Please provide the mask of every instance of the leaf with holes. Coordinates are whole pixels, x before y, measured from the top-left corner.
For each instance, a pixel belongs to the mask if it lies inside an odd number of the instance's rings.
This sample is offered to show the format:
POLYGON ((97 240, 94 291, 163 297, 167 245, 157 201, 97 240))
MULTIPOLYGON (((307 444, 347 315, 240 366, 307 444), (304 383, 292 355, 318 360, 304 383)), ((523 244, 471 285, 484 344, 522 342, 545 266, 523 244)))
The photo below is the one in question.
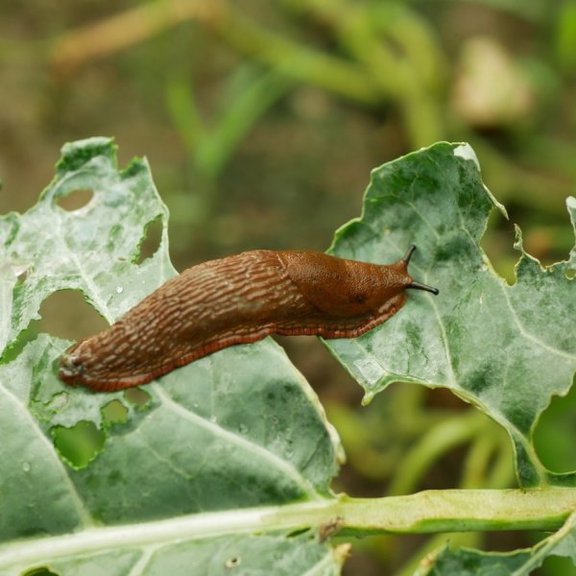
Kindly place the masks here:
MULTIPOLYGON (((546 268, 524 251, 519 228, 515 247, 521 254, 516 267, 516 282, 511 287, 494 272, 487 257, 479 245, 491 209, 504 210, 483 185, 477 160, 468 145, 441 143, 385 165, 374 171, 366 194, 363 217, 338 230, 332 251, 339 255, 376 262, 392 260, 413 241, 419 248, 411 268, 415 277, 440 289, 437 299, 425 294, 411 294, 410 312, 397 314, 378 329, 354 340, 329 341, 328 346, 366 390, 366 401, 397 380, 434 387, 446 387, 488 414, 506 428, 514 443, 520 480, 525 487, 548 483, 576 485, 576 474, 558 475, 546 471, 539 461, 532 444, 532 432, 539 417, 555 395, 565 395, 571 385, 576 366, 576 341, 573 324, 576 317, 575 250, 569 260, 546 268)), ((576 229, 576 200, 570 197, 567 203, 572 225, 576 229)))
POLYGON ((0 243, 3 248, 3 259, 0 276, 4 309, 0 322, 0 351, 13 342, 32 319, 38 318, 40 303, 52 292, 66 288, 81 290, 90 303, 110 322, 175 273, 168 256, 166 223, 167 211, 156 191, 146 161, 136 160, 121 173, 116 168, 116 148, 106 138, 95 138, 64 147, 62 158, 57 166, 57 177, 43 193, 39 202, 24 215, 12 213, 0 218, 0 243), (160 218, 164 225, 160 247, 152 257, 137 265, 143 233, 142 228, 160 218), (79 190, 94 192, 87 204, 73 211, 62 208, 58 202, 79 190))
POLYGON ((65 146, 55 179, 34 207, 23 215, 11 214, 0 220, 0 237, 3 243, 2 285, 4 299, 0 379, 0 542, 26 541, 0 548, 0 573, 17 574, 41 561, 59 574, 86 574, 104 565, 108 574, 124 573, 128 566, 147 574, 168 573, 180 562, 211 565, 220 570, 261 565, 270 553, 288 575, 294 565, 323 574, 337 574, 344 557, 337 554, 313 532, 291 534, 301 521, 280 522, 252 509, 277 507, 290 503, 323 503, 330 493, 329 484, 337 468, 338 441, 311 389, 273 341, 235 348, 194 363, 165 377, 162 386, 147 386, 142 402, 134 402, 129 392, 103 395, 66 387, 56 378, 57 360, 69 343, 42 333, 31 341, 21 336, 50 292, 64 288, 76 288, 110 322, 175 273, 168 256, 166 230, 167 211, 157 195, 146 162, 137 160, 122 172, 116 169, 116 149, 110 140, 97 138, 65 146), (140 246, 148 224, 161 217, 164 229, 158 250, 138 265, 140 246), (101 435, 87 454, 77 458, 67 447, 67 429, 86 434, 92 430, 101 435), (72 211, 62 207, 60 200, 78 190, 92 190, 88 203, 72 211), (270 539, 241 536, 243 526, 277 531, 270 539), (191 524, 184 529, 173 519, 192 514, 191 524), (121 526, 112 536, 96 526, 121 526), (120 418, 110 418, 111 406, 120 411, 120 418), (54 537, 43 548, 41 536, 54 537))

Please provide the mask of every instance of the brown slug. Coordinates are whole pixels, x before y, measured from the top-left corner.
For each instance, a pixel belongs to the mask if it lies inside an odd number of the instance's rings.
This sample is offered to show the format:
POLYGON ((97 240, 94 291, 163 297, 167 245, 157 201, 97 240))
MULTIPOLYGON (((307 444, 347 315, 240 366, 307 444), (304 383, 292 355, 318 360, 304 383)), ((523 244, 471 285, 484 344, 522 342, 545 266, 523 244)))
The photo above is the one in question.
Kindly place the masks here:
POLYGON ((379 265, 343 259, 319 252, 255 250, 197 265, 172 278, 144 299, 109 328, 72 346, 61 356, 59 376, 65 383, 83 385, 95 391, 112 391, 144 384, 190 362, 229 346, 258 341, 269 335, 317 335, 328 339, 356 337, 370 330, 396 313, 405 304, 405 289, 417 289, 439 294, 437 289, 414 281, 406 270, 416 246, 411 246, 402 260, 389 265, 379 265))

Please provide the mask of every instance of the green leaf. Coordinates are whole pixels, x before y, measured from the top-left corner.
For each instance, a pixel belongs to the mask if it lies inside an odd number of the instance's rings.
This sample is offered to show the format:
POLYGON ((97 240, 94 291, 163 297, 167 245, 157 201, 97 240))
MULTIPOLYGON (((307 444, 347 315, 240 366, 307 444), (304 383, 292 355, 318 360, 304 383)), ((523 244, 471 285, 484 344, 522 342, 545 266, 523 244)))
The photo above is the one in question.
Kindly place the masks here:
MULTIPOLYGON (((516 267, 517 280, 511 287, 494 272, 486 255, 479 246, 491 209, 504 210, 482 183, 478 162, 471 148, 464 144, 440 143, 375 169, 366 194, 363 216, 337 231, 332 251, 342 256, 382 263, 397 260, 412 242, 419 248, 409 268, 414 278, 440 288, 440 296, 412 292, 404 309, 378 328, 357 339, 327 341, 327 345, 365 389, 367 401, 394 381, 422 384, 431 387, 445 387, 485 412, 506 428, 514 443, 520 481, 525 487, 547 483, 575 485, 576 474, 558 475, 546 471, 539 461, 532 444, 532 433, 539 416, 548 405, 553 395, 564 395, 571 385, 576 365, 576 340, 573 326, 576 315, 576 287, 572 278, 575 270, 576 251, 572 250, 570 260, 546 268, 524 251, 519 228, 515 247, 522 253, 516 267)), ((576 224, 576 201, 572 197, 567 202, 573 228, 576 224)))
MULTIPOLYGON (((61 576, 93 575, 122 576, 128 573, 134 573, 150 576, 177 575, 201 575, 208 574, 219 576, 233 574, 268 575, 272 566, 276 576, 292 576, 296 574, 309 574, 313 576, 338 576, 345 556, 345 550, 332 548, 326 543, 322 544, 308 534, 293 535, 279 534, 234 535, 230 534, 221 537, 197 536, 192 542, 174 537, 170 544, 155 543, 126 545, 109 551, 89 554, 78 546, 75 551, 71 540, 51 541, 51 550, 35 550, 31 558, 60 556, 44 562, 41 566, 61 576)), ((104 551, 107 545, 97 535, 85 534, 84 541, 96 541, 104 551)), ((7 571, 2 571, 3 575, 9 576, 22 574, 17 563, 7 571)), ((29 566, 27 554, 20 554, 20 566, 29 566)), ((118 532, 117 538, 125 541, 125 533, 118 532)))
POLYGON ((551 556, 559 556, 569 558, 576 564, 576 514, 572 514, 559 531, 549 536, 530 549, 526 550, 519 550, 507 553, 490 553, 467 549, 453 550, 448 546, 438 553, 435 558, 426 560, 422 569, 418 571, 417 576, 476 576, 480 575, 493 576, 529 576, 533 571, 541 566, 545 559, 551 556))
POLYGON ((0 218, 0 242, 3 248, 3 260, 0 270, 0 286, 3 308, 0 323, 0 352, 17 338, 33 319, 38 319, 41 302, 54 291, 66 288, 81 290, 97 311, 110 321, 128 309, 175 272, 168 257, 166 225, 168 214, 152 182, 147 161, 136 160, 122 172, 116 171, 116 147, 106 138, 93 138, 64 147, 57 169, 57 177, 43 193, 39 202, 24 215, 12 213, 0 218), (152 257, 137 265, 140 244, 144 236, 143 227, 160 217, 164 226, 160 247, 152 257), (58 204, 60 200, 78 190, 88 190, 94 193, 88 204, 75 211, 67 211, 58 204))
MULTIPOLYGON (((428 570, 417 573, 428 576, 476 576, 480 575, 493 576, 508 576, 521 573, 517 572, 530 558, 530 553, 526 551, 517 551, 510 553, 485 553, 475 550, 462 549, 455 551, 446 548, 433 560, 433 566, 428 570)), ((427 559, 426 563, 431 562, 427 559)))
POLYGON ((91 574, 101 566, 115 567, 106 573, 125 573, 126 567, 147 566, 143 574, 170 573, 169 567, 191 559, 214 567, 214 573, 228 573, 227 563, 237 557, 244 567, 266 565, 265 548, 289 572, 293 563, 314 574, 337 574, 342 560, 311 531, 292 538, 291 533, 302 522, 269 520, 261 513, 241 513, 241 509, 282 506, 288 503, 324 505, 330 495, 329 484, 336 471, 339 442, 312 390, 272 339, 252 346, 237 346, 194 363, 165 377, 162 383, 145 387, 150 399, 142 406, 133 405, 128 393, 100 394, 65 387, 56 376, 58 358, 69 343, 43 333, 11 353, 21 333, 37 315, 42 300, 56 289, 78 288, 104 317, 111 322, 175 272, 169 261, 166 229, 167 213, 157 194, 145 161, 137 160, 122 172, 116 169, 116 149, 109 139, 98 138, 65 145, 56 178, 33 208, 24 215, 11 214, 1 219, 3 320, 0 332, 4 349, 0 365, 0 542, 17 541, 0 548, 0 573, 16 574, 45 559, 60 574, 91 574), (63 428, 91 424, 106 433, 106 441, 83 461, 74 463, 58 451, 63 428), (155 254, 140 264, 136 263, 147 224, 160 217, 163 225, 162 241, 155 254), (94 194, 88 203, 76 211, 65 210, 57 202, 73 191, 89 189, 94 194), (193 537, 187 541, 174 532, 170 519, 193 514, 193 537), (112 401, 121 403, 127 416, 110 425, 103 415, 112 401), (276 530, 268 539, 234 535, 251 519, 254 530, 276 530), (120 526, 114 538, 103 535, 98 526, 120 526), (137 525, 145 527, 138 541, 128 542, 137 525), (210 512, 234 510, 237 515, 209 516, 210 512), (40 537, 50 534, 57 539, 42 547, 40 537), (156 524, 166 518, 167 526, 156 524))

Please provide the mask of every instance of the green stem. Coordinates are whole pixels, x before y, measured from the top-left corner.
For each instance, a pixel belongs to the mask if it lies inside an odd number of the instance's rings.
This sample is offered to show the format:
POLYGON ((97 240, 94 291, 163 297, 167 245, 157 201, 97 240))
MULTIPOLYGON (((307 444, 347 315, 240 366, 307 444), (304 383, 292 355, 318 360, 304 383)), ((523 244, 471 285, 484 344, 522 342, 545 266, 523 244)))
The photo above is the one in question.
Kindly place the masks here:
POLYGON ((364 532, 419 533, 520 530, 554 530, 559 528, 566 519, 576 508, 576 488, 555 488, 523 490, 459 490, 425 491, 409 496, 390 497, 378 499, 358 499, 341 497, 341 507, 342 527, 350 530, 364 532))
POLYGON ((87 554, 133 546, 155 546, 180 541, 222 536, 313 528, 323 530, 329 535, 335 529, 360 535, 371 533, 426 533, 505 530, 557 530, 576 508, 576 488, 547 488, 528 490, 461 490, 427 491, 408 496, 367 499, 350 498, 344 495, 318 501, 278 506, 189 515, 176 518, 128 525, 87 529, 77 533, 20 541, 0 546, 0 573, 9 568, 26 566, 81 554, 87 554))

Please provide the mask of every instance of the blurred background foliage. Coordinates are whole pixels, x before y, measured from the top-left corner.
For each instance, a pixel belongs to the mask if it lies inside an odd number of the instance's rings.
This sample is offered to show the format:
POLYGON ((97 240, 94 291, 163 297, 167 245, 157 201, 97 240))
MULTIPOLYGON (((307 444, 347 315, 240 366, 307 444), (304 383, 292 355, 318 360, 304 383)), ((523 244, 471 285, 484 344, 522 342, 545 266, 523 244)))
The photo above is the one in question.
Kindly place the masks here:
MULTIPOLYGON (((258 247, 326 249, 336 228, 360 213, 362 198, 372 168, 415 149, 443 140, 471 142, 480 159, 486 184, 507 207, 511 220, 523 228, 526 249, 547 264, 566 257, 574 241, 563 200, 573 192, 576 173, 576 0, 296 0, 228 2, 224 0, 85 1, 51 0, 21 2, 3 0, 0 24, 0 175, 5 186, 0 193, 0 212, 28 210, 50 179, 63 142, 101 134, 116 137, 122 165, 135 155, 147 155, 159 190, 171 213, 170 230, 172 260, 179 269, 207 259, 258 247)), ((508 440, 497 426, 447 393, 398 384, 362 409, 360 391, 313 338, 282 339, 281 343, 314 386, 343 439, 349 460, 334 488, 360 496, 403 494, 426 488, 515 486, 508 440)), ((347 574, 409 574, 428 551, 446 542, 502 550, 533 543, 533 535, 454 535, 431 538, 375 537, 356 543, 347 574)), ((536 445, 545 464, 561 472, 576 467, 574 448, 576 394, 554 401, 536 432, 536 445)), ((54 296, 45 303, 40 328, 72 339, 91 333, 100 325, 78 298, 54 296)), ((513 283, 513 232, 511 223, 495 215, 484 245, 497 270, 513 283)), ((81 466, 87 457, 77 456, 65 431, 54 435, 68 462, 81 466)), ((542 573, 567 575, 574 567, 550 561, 542 573)), ((102 446, 100 431, 77 430, 83 442, 102 446)))

